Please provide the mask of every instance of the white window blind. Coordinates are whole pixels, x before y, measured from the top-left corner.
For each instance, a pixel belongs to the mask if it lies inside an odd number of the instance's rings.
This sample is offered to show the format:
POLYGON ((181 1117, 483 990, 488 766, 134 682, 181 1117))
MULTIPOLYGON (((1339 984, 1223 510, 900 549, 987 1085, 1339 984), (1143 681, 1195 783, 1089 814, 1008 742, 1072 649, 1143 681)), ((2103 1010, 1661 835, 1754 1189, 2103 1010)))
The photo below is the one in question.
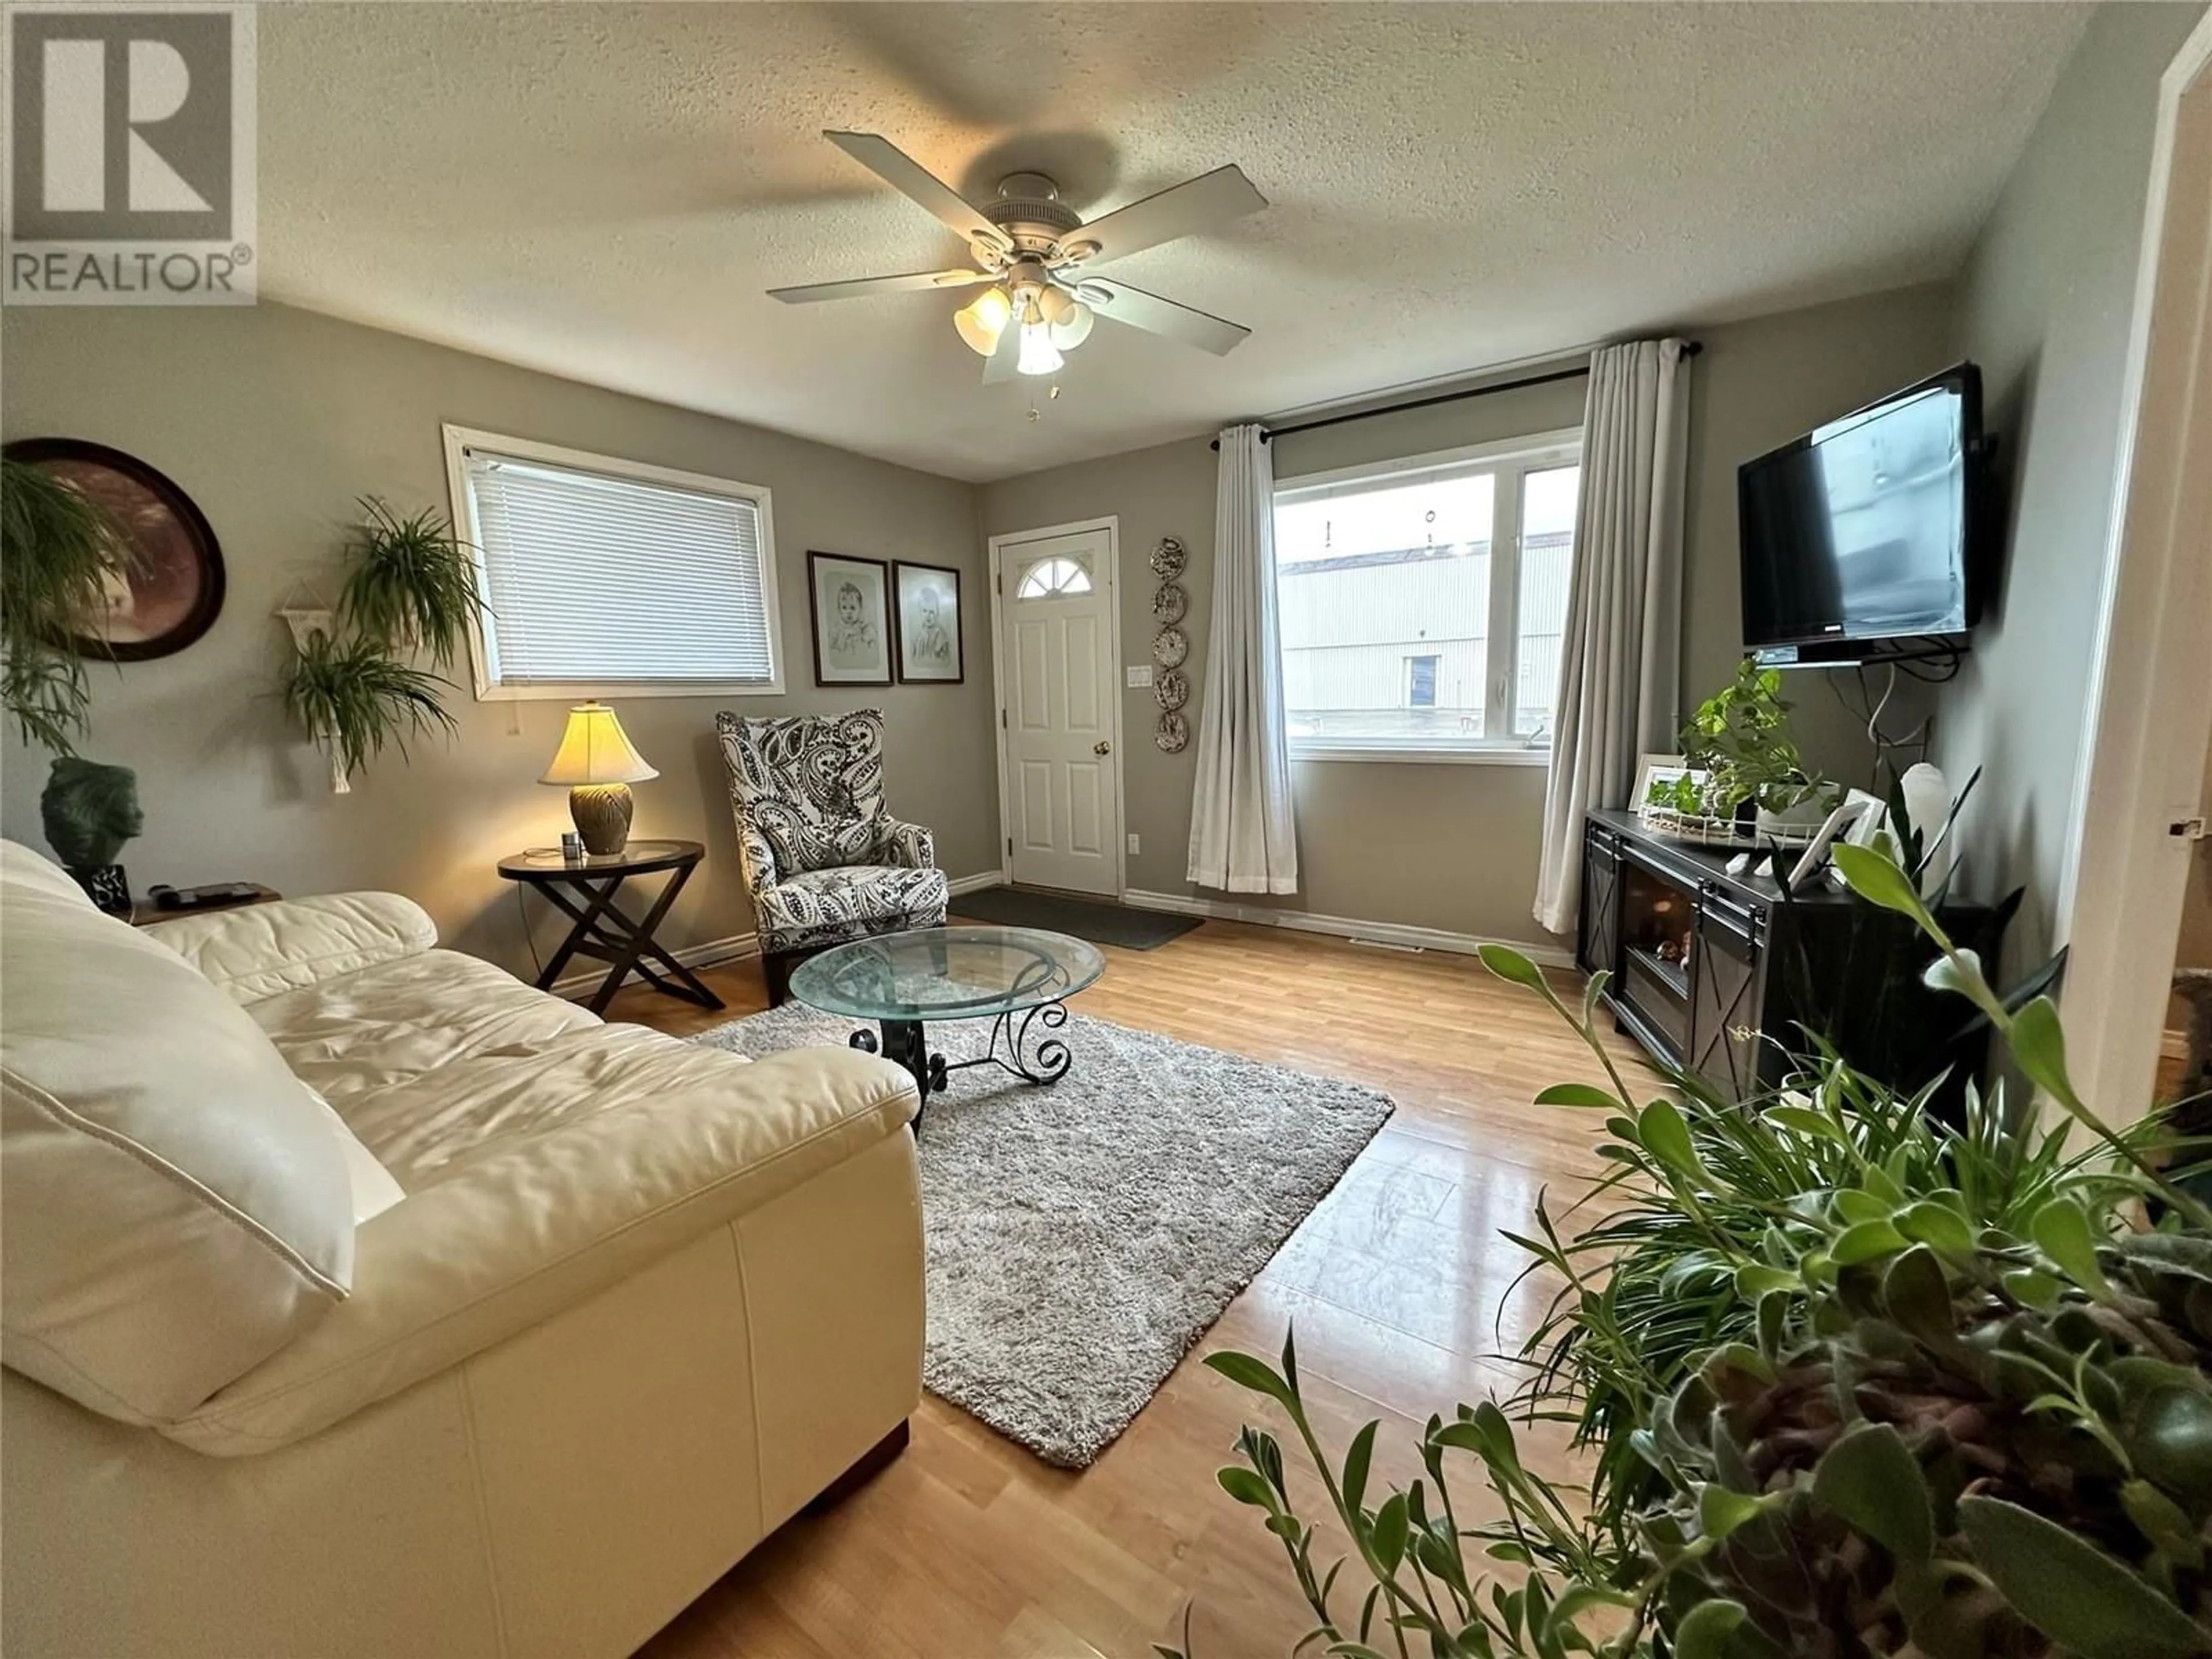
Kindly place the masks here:
POLYGON ((769 558, 760 503, 738 493, 699 489, 502 453, 471 444, 463 450, 463 469, 489 616, 483 623, 485 679, 493 686, 631 684, 647 688, 673 683, 775 684, 777 669, 769 558))

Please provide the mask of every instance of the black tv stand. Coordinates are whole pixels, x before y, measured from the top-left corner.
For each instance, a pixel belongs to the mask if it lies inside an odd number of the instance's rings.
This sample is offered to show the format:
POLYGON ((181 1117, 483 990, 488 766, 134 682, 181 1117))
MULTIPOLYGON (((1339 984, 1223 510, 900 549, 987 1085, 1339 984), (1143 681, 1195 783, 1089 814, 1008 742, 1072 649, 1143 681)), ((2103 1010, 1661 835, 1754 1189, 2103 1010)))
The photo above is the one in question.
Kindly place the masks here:
MULTIPOLYGON (((1919 974, 1936 952, 1910 921, 1820 882, 1787 896, 1761 862, 1740 876, 1727 873, 1732 850, 1694 846, 1652 833, 1629 811, 1595 811, 1586 816, 1578 962, 1585 972, 1610 972, 1606 1001, 1620 1028, 1654 1054, 1693 1074, 1722 1099, 1737 1102, 1779 1080, 1787 1052, 1808 1052, 1808 1030, 1820 1034, 1858 1069, 1899 1090, 1916 1089, 1952 1068, 1937 1108, 1953 1110, 1965 1080, 1980 1071, 1987 1032, 1960 1038, 1972 1013, 1959 999, 1926 988, 1919 974)), ((1936 915, 1954 940, 1993 961, 2000 921, 1988 905, 1947 902, 1936 915)))

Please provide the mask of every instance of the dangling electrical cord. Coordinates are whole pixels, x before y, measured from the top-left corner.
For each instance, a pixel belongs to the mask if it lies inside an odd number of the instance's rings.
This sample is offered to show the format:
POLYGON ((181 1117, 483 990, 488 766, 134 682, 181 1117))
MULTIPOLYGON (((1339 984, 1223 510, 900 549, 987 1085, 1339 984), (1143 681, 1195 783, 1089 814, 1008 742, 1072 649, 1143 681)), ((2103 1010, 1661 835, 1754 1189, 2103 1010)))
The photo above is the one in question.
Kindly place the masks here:
MULTIPOLYGON (((1877 761, 1887 760, 1893 752, 1911 749, 1915 760, 1924 760, 1930 744, 1929 729, 1933 714, 1924 718, 1911 732, 1894 738, 1881 730, 1881 720, 1896 690, 1899 665, 1892 661, 1882 694, 1877 701, 1868 681, 1865 664, 1856 665, 1853 671, 1861 692, 1858 708, 1854 709, 1834 678, 1828 678, 1831 688, 1840 704, 1856 719, 1864 718, 1866 736, 1876 751, 1877 761)), ((1903 771, 1892 762, 1893 773, 1903 771)))

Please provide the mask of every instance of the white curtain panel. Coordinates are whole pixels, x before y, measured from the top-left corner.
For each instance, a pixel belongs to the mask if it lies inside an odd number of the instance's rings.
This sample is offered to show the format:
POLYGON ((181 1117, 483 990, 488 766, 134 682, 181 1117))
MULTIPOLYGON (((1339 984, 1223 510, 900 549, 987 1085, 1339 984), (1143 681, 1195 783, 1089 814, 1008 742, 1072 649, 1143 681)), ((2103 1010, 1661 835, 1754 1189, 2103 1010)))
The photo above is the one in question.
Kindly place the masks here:
POLYGON ((1198 885, 1234 892, 1289 894, 1297 890, 1297 855, 1281 679, 1273 523, 1273 461, 1258 425, 1226 428, 1219 434, 1213 598, 1197 754, 1188 878, 1198 885))
POLYGON ((1547 930, 1564 933, 1574 929, 1579 904, 1583 814, 1589 809, 1626 805, 1641 753, 1673 751, 1677 741, 1686 386, 1682 340, 1669 338, 1603 347, 1592 354, 1585 418, 1574 562, 1544 812, 1540 868, 1533 915, 1547 930))

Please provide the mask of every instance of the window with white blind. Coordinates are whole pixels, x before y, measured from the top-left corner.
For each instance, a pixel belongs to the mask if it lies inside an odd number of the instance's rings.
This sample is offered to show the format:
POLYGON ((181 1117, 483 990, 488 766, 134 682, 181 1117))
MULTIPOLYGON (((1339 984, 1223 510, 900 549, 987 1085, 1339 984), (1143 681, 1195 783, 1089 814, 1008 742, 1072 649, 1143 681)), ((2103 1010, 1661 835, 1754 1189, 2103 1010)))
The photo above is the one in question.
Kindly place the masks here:
POLYGON ((1542 760, 1548 750, 1572 557, 1579 481, 1579 432, 1565 430, 1457 452, 1285 480, 1274 493, 1273 520, 1284 702, 1293 758, 1542 760))
POLYGON ((459 534, 475 550, 487 612, 480 617, 473 652, 477 695, 485 699, 781 692, 783 686, 769 490, 754 486, 447 426, 446 441, 459 534))

